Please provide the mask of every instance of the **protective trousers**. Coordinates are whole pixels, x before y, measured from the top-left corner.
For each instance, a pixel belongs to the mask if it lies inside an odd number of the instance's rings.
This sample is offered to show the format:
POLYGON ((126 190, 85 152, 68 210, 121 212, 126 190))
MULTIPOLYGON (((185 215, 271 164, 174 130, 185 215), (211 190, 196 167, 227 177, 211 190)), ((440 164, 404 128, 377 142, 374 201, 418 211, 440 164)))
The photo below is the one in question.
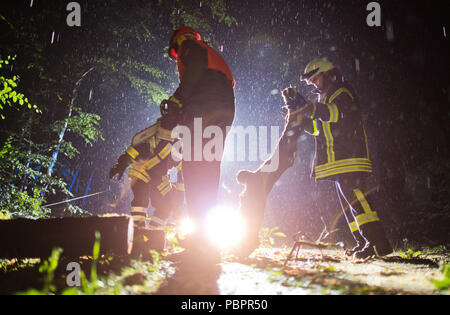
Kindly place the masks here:
POLYGON ((372 247, 376 247, 379 255, 384 255, 389 254, 392 250, 381 225, 380 219, 376 211, 373 210, 369 201, 369 197, 363 192, 362 185, 362 179, 357 176, 349 175, 341 177, 335 181, 336 190, 340 201, 343 214, 357 244, 351 251, 352 254, 368 248, 372 251, 372 247))
POLYGON ((189 216, 196 224, 203 225, 207 212, 216 205, 218 192, 220 183, 221 167, 221 163, 225 142, 229 128, 226 128, 232 125, 234 117, 234 103, 220 105, 214 104, 204 104, 200 107, 210 112, 199 117, 191 117, 186 125, 190 129, 191 139, 190 144, 183 143, 183 146, 190 145, 190 151, 183 148, 183 178, 185 185, 185 190, 186 202, 189 216), (202 140, 197 139, 196 135, 201 135, 202 140), (207 130, 212 130, 213 134, 208 134, 207 130), (201 128, 198 122, 201 117, 201 128))

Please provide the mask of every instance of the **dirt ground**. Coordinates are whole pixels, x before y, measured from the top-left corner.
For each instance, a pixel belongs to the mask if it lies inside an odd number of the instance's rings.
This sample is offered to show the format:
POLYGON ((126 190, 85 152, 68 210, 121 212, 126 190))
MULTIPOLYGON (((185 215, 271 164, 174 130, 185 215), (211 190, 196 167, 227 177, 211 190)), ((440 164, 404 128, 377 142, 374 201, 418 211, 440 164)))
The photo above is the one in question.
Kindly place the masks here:
POLYGON ((278 248, 270 249, 259 249, 248 258, 244 260, 238 260, 228 257, 221 265, 221 273, 214 279, 199 281, 201 277, 196 275, 189 286, 181 290, 181 282, 170 285, 162 290, 158 294, 209 294, 232 295, 321 295, 325 294, 338 295, 367 295, 371 294, 384 295, 449 295, 449 288, 438 290, 433 280, 441 281, 445 278, 441 267, 450 261, 448 252, 437 254, 422 255, 418 257, 403 258, 397 254, 393 254, 383 259, 379 258, 367 260, 353 260, 345 256, 342 250, 301 249, 297 258, 293 258, 285 264, 286 258, 290 252, 289 248, 282 249, 278 248))
POLYGON ((284 259, 290 252, 286 249, 278 249, 264 250, 260 249, 248 259, 242 262, 227 261, 222 264, 223 271, 218 281, 219 294, 363 294, 450 294, 449 290, 437 290, 431 279, 441 280, 445 277, 440 269, 440 264, 448 263, 449 258, 448 254, 438 254, 430 255, 425 258, 403 258, 394 254, 382 259, 373 259, 366 261, 354 261, 346 257, 341 250, 330 250, 304 249, 300 250, 298 258, 290 261, 284 267, 284 259))
POLYGON ((3 271, 0 271, 0 294, 7 294, 62 294, 142 294, 175 295, 184 294, 203 295, 207 294, 230 295, 365 295, 373 294, 382 295, 449 295, 450 291, 448 275, 444 275, 444 268, 450 261, 449 251, 444 248, 436 251, 409 253, 406 258, 404 252, 398 252, 386 257, 367 260, 353 260, 345 256, 343 250, 300 249, 297 258, 293 257, 286 263, 291 248, 259 248, 248 258, 240 261, 233 257, 225 257, 216 275, 192 274, 187 278, 178 275, 174 264, 161 257, 156 262, 109 258, 98 262, 99 281, 94 283, 90 275, 91 262, 88 258, 80 261, 89 283, 66 292, 66 261, 60 260, 55 275, 50 291, 41 291, 47 277, 38 269, 42 262, 34 263, 15 262, 3 263, 3 271), (434 281, 448 281, 440 290, 434 281))

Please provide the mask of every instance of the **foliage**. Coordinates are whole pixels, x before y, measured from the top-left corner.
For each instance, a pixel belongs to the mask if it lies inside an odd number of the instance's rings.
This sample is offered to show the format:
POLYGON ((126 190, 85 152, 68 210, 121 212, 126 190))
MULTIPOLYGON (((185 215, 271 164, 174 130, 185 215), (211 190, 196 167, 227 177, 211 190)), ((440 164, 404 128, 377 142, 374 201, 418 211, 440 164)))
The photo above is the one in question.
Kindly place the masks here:
POLYGON ((0 220, 9 220, 10 218, 9 212, 5 210, 1 210, 0 213, 0 220))
POLYGON ((397 254, 403 258, 415 258, 421 255, 423 253, 420 251, 415 251, 410 248, 405 252, 401 251, 397 254))
POLYGON ((262 247, 266 247, 271 249, 274 244, 275 244, 275 240, 274 237, 284 238, 287 236, 283 233, 278 231, 279 227, 275 227, 271 228, 265 227, 266 228, 261 228, 260 233, 260 242, 259 246, 262 247))
POLYGON ((16 134, 11 133, 0 150, 0 182, 3 184, 0 187, 0 209, 16 214, 35 217, 43 217, 48 214, 49 210, 41 206, 46 201, 41 194, 45 191, 54 194, 58 191, 71 196, 71 194, 67 189, 67 185, 61 178, 54 176, 50 176, 43 171, 51 164, 51 158, 46 155, 46 145, 39 145, 16 134))
POLYGON ((444 264, 442 268, 442 272, 444 276, 444 279, 442 280, 431 279, 431 280, 434 284, 437 290, 443 290, 449 288, 450 288, 450 264, 444 264))
MULTIPOLYGON (((59 134, 62 130, 62 129, 66 127, 68 131, 71 131, 82 138, 86 144, 91 146, 99 140, 105 140, 100 129, 99 121, 101 120, 100 115, 91 113, 83 112, 81 108, 77 107, 72 107, 75 114, 62 120, 55 122, 54 127, 54 131, 59 134)), ((67 152, 78 153, 78 151, 73 147, 71 142, 65 140, 65 145, 67 145, 67 152)), ((75 154, 70 154, 71 157, 75 154)))
MULTIPOLYGON (((80 145, 93 146, 98 140, 104 140, 101 131, 100 113, 86 111, 83 98, 86 85, 94 86, 100 95, 114 95, 118 93, 141 97, 149 105, 157 105, 170 94, 166 91, 176 86, 176 68, 174 63, 168 63, 167 46, 168 37, 175 27, 188 24, 205 33, 204 39, 214 38, 212 26, 220 23, 229 26, 236 24, 236 20, 228 15, 224 0, 207 0, 202 2, 173 0, 154 2, 134 0, 125 2, 113 0, 107 4, 102 2, 89 2, 89 10, 83 13, 83 23, 90 26, 77 29, 64 28, 60 32, 62 40, 49 42, 48 34, 54 30, 47 27, 60 21, 62 6, 44 2, 29 15, 24 13, 29 7, 10 7, 0 15, 1 21, 9 30, 4 34, 5 46, 1 56, 10 56, 0 62, 1 73, 0 82, 0 114, 7 124, 0 126, 0 183, 0 209, 27 215, 42 216, 48 213, 41 207, 47 197, 58 192, 71 196, 64 181, 57 176, 61 162, 58 154, 73 160, 84 148, 80 145), (14 116, 3 114, 4 105, 13 108, 29 107, 34 111, 19 110, 14 116), (30 104, 28 98, 35 100, 40 106, 30 104), (15 61, 13 75, 9 66, 15 61), (19 81, 24 93, 17 90, 19 81), (102 12, 101 17, 90 12, 102 12)), ((89 97, 90 108, 108 107, 110 100, 89 97)))
MULTIPOLYGON (((17 91, 19 78, 16 74, 12 78, 8 78, 2 75, 0 77, 0 102, 0 117, 3 121, 5 118, 4 114, 2 113, 5 105, 18 109, 23 106, 25 106, 29 109, 33 109, 37 113, 43 113, 37 106, 30 103, 27 97, 23 94, 17 91)), ((6 60, 0 59, 0 70, 9 64, 12 68, 12 63, 16 57, 14 56, 8 56, 6 60)))
POLYGON ((56 291, 56 288, 53 283, 54 278, 55 276, 55 272, 58 266, 60 256, 63 250, 60 248, 53 248, 51 255, 47 260, 45 260, 39 268, 39 272, 45 274, 44 286, 42 290, 32 289, 22 292, 16 293, 19 295, 47 295, 52 292, 56 291))

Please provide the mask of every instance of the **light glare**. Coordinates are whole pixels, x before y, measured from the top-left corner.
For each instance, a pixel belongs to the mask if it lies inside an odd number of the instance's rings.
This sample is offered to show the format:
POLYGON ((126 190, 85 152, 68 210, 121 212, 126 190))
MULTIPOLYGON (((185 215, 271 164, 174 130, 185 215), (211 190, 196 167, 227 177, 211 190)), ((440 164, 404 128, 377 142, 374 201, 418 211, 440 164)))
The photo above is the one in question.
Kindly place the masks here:
POLYGON ((215 208, 208 213, 206 220, 206 226, 208 237, 222 249, 228 249, 237 244, 242 238, 244 231, 244 224, 243 220, 237 211, 231 207, 221 206, 215 208))

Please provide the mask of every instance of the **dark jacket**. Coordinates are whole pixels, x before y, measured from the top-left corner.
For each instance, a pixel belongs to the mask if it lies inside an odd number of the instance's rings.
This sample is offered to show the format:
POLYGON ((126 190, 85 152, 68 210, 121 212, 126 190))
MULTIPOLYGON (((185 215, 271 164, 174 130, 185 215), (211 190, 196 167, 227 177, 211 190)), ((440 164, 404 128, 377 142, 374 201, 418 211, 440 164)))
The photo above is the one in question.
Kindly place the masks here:
POLYGON ((232 121, 234 116, 234 80, 228 66, 221 56, 213 49, 205 43, 197 40, 187 39, 181 45, 178 52, 177 62, 180 84, 173 95, 182 101, 184 110, 189 117, 196 117, 221 116, 223 119, 232 121))
POLYGON ((312 176, 318 179, 335 179, 344 174, 370 174, 372 171, 372 164, 370 157, 366 133, 362 119, 359 103, 351 88, 343 83, 335 83, 325 91, 320 93, 319 101, 315 103, 310 114, 309 127, 304 130, 315 136, 316 148, 312 176))

